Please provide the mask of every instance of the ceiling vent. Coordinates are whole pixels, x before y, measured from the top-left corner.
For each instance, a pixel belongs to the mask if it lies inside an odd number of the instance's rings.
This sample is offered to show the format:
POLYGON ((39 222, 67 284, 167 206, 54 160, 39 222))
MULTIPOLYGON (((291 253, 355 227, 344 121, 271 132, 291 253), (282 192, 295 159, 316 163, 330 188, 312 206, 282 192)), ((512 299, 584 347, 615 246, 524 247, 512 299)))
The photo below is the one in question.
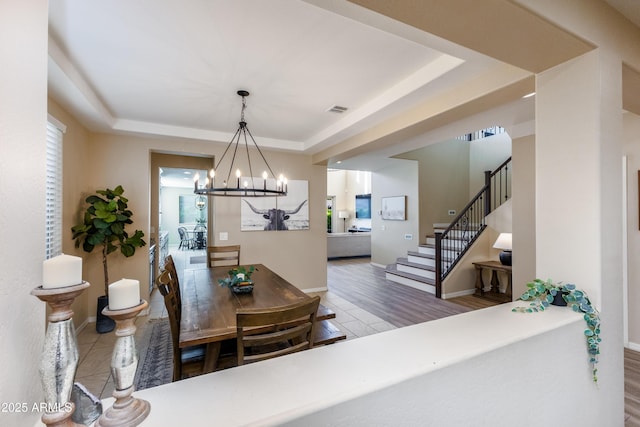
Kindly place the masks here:
POLYGON ((341 106, 337 105, 333 105, 333 106, 326 110, 329 112, 339 113, 343 113, 349 109, 346 107, 341 106))

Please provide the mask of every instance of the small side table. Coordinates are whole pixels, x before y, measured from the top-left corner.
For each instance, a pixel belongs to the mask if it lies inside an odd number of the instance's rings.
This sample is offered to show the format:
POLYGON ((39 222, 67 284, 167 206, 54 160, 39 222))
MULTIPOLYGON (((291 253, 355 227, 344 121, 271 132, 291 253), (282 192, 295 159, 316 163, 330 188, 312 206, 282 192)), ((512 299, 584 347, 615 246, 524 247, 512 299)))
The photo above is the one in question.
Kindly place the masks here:
POLYGON ((473 262, 476 273, 476 281, 475 285, 476 289, 475 295, 481 297, 501 302, 512 302, 512 266, 503 265, 498 261, 473 262), (490 283, 491 287, 489 291, 485 291, 485 285, 482 274, 484 270, 489 270, 491 273, 491 279, 490 283), (498 272, 505 272, 507 277, 507 282, 504 293, 500 291, 500 282, 498 276, 498 272))

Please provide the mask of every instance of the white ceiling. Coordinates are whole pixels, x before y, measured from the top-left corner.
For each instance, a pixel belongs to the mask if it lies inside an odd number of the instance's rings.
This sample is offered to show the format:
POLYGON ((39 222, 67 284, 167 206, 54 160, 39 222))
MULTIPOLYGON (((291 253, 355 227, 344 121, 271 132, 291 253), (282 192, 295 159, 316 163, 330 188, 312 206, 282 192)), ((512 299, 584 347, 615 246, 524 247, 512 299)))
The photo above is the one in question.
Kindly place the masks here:
MULTIPOLYGON (((228 142, 239 123, 241 100, 235 91, 245 89, 252 93, 247 99, 246 122, 261 146, 314 154, 374 126, 407 109, 423 103, 500 65, 497 61, 344 1, 312 0, 113 0, 107 1, 58 0, 50 2, 49 91, 52 98, 75 116, 90 130, 101 132, 125 132, 228 142), (333 104, 347 107, 348 111, 341 114, 326 112, 333 104)), ((638 0, 607 0, 610 4, 632 17, 640 21, 638 0)))
POLYGON ((252 132, 263 146, 300 151, 314 152, 374 124, 443 89, 435 83, 447 73, 456 80, 467 79, 496 62, 456 46, 449 46, 458 57, 429 46, 446 47, 445 42, 350 4, 339 4, 340 14, 300 0, 189 0, 88 2, 83 0, 59 0, 50 4, 50 37, 49 88, 51 96, 92 130, 105 132, 122 131, 222 141, 228 141, 239 120, 241 102, 236 90, 248 89, 246 119, 252 132), (349 108, 346 113, 338 114, 326 111, 335 104, 349 108), (368 20, 372 25, 357 22, 352 16, 368 20))

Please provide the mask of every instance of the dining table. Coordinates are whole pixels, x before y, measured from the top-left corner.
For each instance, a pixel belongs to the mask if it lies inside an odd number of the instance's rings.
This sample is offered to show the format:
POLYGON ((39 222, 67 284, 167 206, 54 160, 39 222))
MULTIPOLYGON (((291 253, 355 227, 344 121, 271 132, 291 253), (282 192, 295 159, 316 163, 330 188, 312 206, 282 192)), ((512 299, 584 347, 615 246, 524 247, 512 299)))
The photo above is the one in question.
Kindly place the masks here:
MULTIPOLYGON (((268 308, 290 304, 310 297, 264 265, 254 264, 255 269, 251 277, 254 284, 253 290, 249 293, 234 293, 230 288, 220 285, 218 280, 227 277, 231 266, 184 270, 184 277, 182 285, 182 316, 180 330, 179 347, 184 348, 203 344, 207 344, 204 371, 211 372, 216 369, 221 347, 223 341, 237 338, 236 313, 237 308, 268 308)), ((250 265, 243 266, 248 269, 250 265)))

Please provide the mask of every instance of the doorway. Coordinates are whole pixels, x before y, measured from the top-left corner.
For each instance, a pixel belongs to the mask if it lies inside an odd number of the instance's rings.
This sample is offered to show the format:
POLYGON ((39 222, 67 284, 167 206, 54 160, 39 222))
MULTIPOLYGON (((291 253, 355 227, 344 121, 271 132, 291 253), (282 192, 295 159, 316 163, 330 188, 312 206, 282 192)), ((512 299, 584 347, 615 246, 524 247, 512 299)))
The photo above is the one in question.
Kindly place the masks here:
MULTIPOLYGON (((193 180, 196 173, 204 177, 213 166, 214 157, 200 157, 155 153, 151 153, 151 174, 150 181, 151 185, 150 216, 150 248, 155 245, 155 265, 154 270, 156 275, 163 270, 165 257, 170 253, 179 253, 178 249, 186 249, 190 252, 198 250, 206 253, 206 246, 213 234, 213 207, 207 197, 200 197, 193 193, 193 180), (181 237, 180 228, 186 230, 184 238, 181 237)), ((184 252, 187 257, 195 254, 184 252)), ((185 259, 187 265, 190 259, 185 259)))

